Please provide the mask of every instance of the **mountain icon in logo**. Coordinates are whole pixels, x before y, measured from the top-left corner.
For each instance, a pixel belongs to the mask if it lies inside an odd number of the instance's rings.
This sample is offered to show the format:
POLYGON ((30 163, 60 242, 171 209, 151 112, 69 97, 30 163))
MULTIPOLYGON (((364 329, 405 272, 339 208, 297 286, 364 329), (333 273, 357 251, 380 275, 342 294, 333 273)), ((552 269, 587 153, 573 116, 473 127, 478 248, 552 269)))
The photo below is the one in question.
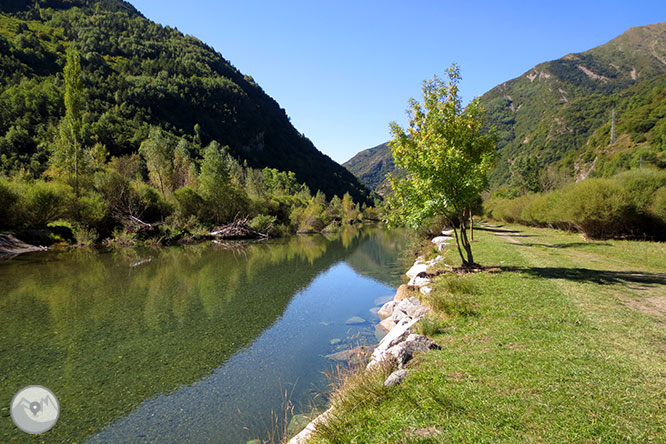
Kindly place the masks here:
POLYGON ((13 421, 16 426, 23 431, 30 434, 39 434, 44 433, 51 429, 57 422, 59 415, 59 403, 54 393, 48 389, 42 386, 29 386, 20 390, 14 397, 11 404, 10 413, 13 421))

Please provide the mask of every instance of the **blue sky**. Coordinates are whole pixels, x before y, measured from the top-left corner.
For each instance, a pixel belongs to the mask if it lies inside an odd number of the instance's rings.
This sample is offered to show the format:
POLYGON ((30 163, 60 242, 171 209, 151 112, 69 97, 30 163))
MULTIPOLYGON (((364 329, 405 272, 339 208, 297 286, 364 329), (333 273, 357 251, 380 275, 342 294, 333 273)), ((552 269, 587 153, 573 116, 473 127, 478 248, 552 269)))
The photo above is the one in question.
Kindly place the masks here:
POLYGON ((287 112, 296 128, 310 138, 319 149, 341 164, 359 151, 384 142, 390 138, 388 123, 393 120, 406 125, 405 110, 409 97, 419 98, 422 80, 442 73, 453 62, 460 64, 462 76, 461 92, 466 102, 509 79, 519 76, 536 64, 602 45, 631 27, 666 21, 666 2, 662 1, 499 1, 357 0, 235 1, 129 0, 149 19, 195 36, 213 47, 242 72, 252 76, 287 112))

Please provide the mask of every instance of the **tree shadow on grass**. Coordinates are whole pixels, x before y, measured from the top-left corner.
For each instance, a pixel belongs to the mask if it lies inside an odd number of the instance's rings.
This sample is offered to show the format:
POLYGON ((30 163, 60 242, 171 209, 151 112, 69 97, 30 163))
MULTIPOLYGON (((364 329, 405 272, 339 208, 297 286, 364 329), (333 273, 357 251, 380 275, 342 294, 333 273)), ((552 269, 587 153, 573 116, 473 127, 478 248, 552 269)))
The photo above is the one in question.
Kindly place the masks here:
POLYGON ((546 267, 498 267, 499 271, 522 273, 536 278, 555 279, 564 279, 579 282, 589 282, 601 285, 613 285, 620 284, 624 285, 632 283, 647 285, 666 285, 666 273, 653 273, 634 271, 617 271, 597 270, 582 268, 546 267))
POLYGON ((537 246, 539 247, 554 248, 559 249, 572 248, 584 246, 588 247, 607 246, 612 246, 612 244, 603 242, 571 242, 567 243, 548 244, 542 243, 526 243, 514 244, 520 246, 533 247, 537 246))
POLYGON ((480 231, 486 231, 496 233, 512 234, 521 233, 521 231, 501 228, 501 226, 495 227, 478 227, 478 226, 473 229, 480 231))

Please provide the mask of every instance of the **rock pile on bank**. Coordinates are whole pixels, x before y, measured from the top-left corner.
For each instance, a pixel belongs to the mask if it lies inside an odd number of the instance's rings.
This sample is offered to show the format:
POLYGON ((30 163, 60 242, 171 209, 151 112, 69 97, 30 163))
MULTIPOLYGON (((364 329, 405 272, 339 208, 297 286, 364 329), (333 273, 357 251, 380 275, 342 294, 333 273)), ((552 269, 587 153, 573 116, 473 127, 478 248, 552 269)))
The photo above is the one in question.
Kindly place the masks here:
MULTIPOLYGON (((406 274, 410 279, 409 283, 399 287, 393 299, 387 302, 379 309, 377 313, 381 320, 379 326, 388 332, 374 350, 367 365, 366 370, 372 370, 385 365, 395 369, 384 382, 385 387, 389 387, 401 384, 410 372, 403 367, 417 354, 440 348, 434 342, 425 336, 412 333, 412 329, 416 323, 427 315, 430 309, 422 304, 416 297, 409 297, 409 289, 418 291, 424 295, 428 295, 433 290, 430 286, 432 280, 427 270, 443 260, 441 255, 430 261, 425 261, 422 257, 417 258, 413 265, 406 274)), ((332 414, 332 407, 319 416, 297 435, 290 440, 287 444, 305 444, 311 437, 318 425, 327 421, 332 414)), ((453 230, 442 232, 442 236, 435 237, 432 241, 440 252, 452 239, 453 230)))

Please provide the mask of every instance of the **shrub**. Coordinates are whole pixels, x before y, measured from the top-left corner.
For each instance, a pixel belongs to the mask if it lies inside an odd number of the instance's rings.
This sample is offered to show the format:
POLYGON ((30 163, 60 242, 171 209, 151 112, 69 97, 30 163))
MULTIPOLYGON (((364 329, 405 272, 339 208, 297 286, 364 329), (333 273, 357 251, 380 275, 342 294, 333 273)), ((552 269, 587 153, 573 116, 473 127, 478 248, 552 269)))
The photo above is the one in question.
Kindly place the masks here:
POLYGON ((282 235, 282 230, 277 220, 276 216, 261 214, 253 218, 249 223, 249 225, 258 232, 267 234, 273 237, 277 237, 282 235))
POLYGON ((47 182, 40 180, 23 184, 23 190, 19 204, 24 208, 24 216, 23 225, 31 227, 39 227, 46 226, 48 223, 60 218, 67 212, 68 205, 73 198, 73 193, 71 187, 57 182, 47 182))
POLYGON ((619 184, 607 179, 587 179, 564 188, 562 198, 564 203, 561 207, 563 219, 568 221, 590 238, 603 239, 618 236, 631 231, 632 218, 633 212, 631 198, 619 184))
POLYGON ((19 195, 15 191, 11 183, 4 179, 0 179, 0 228, 11 228, 15 223, 15 218, 17 210, 15 206, 19 199, 19 195))
POLYGON ((204 212, 205 206, 205 202, 202 196, 194 189, 188 186, 186 186, 177 190, 171 195, 175 205, 175 211, 177 216, 183 219, 187 219, 192 216, 199 217, 204 212))
POLYGON ((662 187, 666 187, 666 171, 661 171, 649 169, 638 169, 625 172, 612 179, 627 193, 630 200, 638 213, 647 213, 650 209, 654 200, 656 191, 662 187))
POLYGON ((657 217, 660 218, 663 223, 666 223, 666 185, 657 190, 654 197, 654 201, 651 208, 651 212, 657 217))

